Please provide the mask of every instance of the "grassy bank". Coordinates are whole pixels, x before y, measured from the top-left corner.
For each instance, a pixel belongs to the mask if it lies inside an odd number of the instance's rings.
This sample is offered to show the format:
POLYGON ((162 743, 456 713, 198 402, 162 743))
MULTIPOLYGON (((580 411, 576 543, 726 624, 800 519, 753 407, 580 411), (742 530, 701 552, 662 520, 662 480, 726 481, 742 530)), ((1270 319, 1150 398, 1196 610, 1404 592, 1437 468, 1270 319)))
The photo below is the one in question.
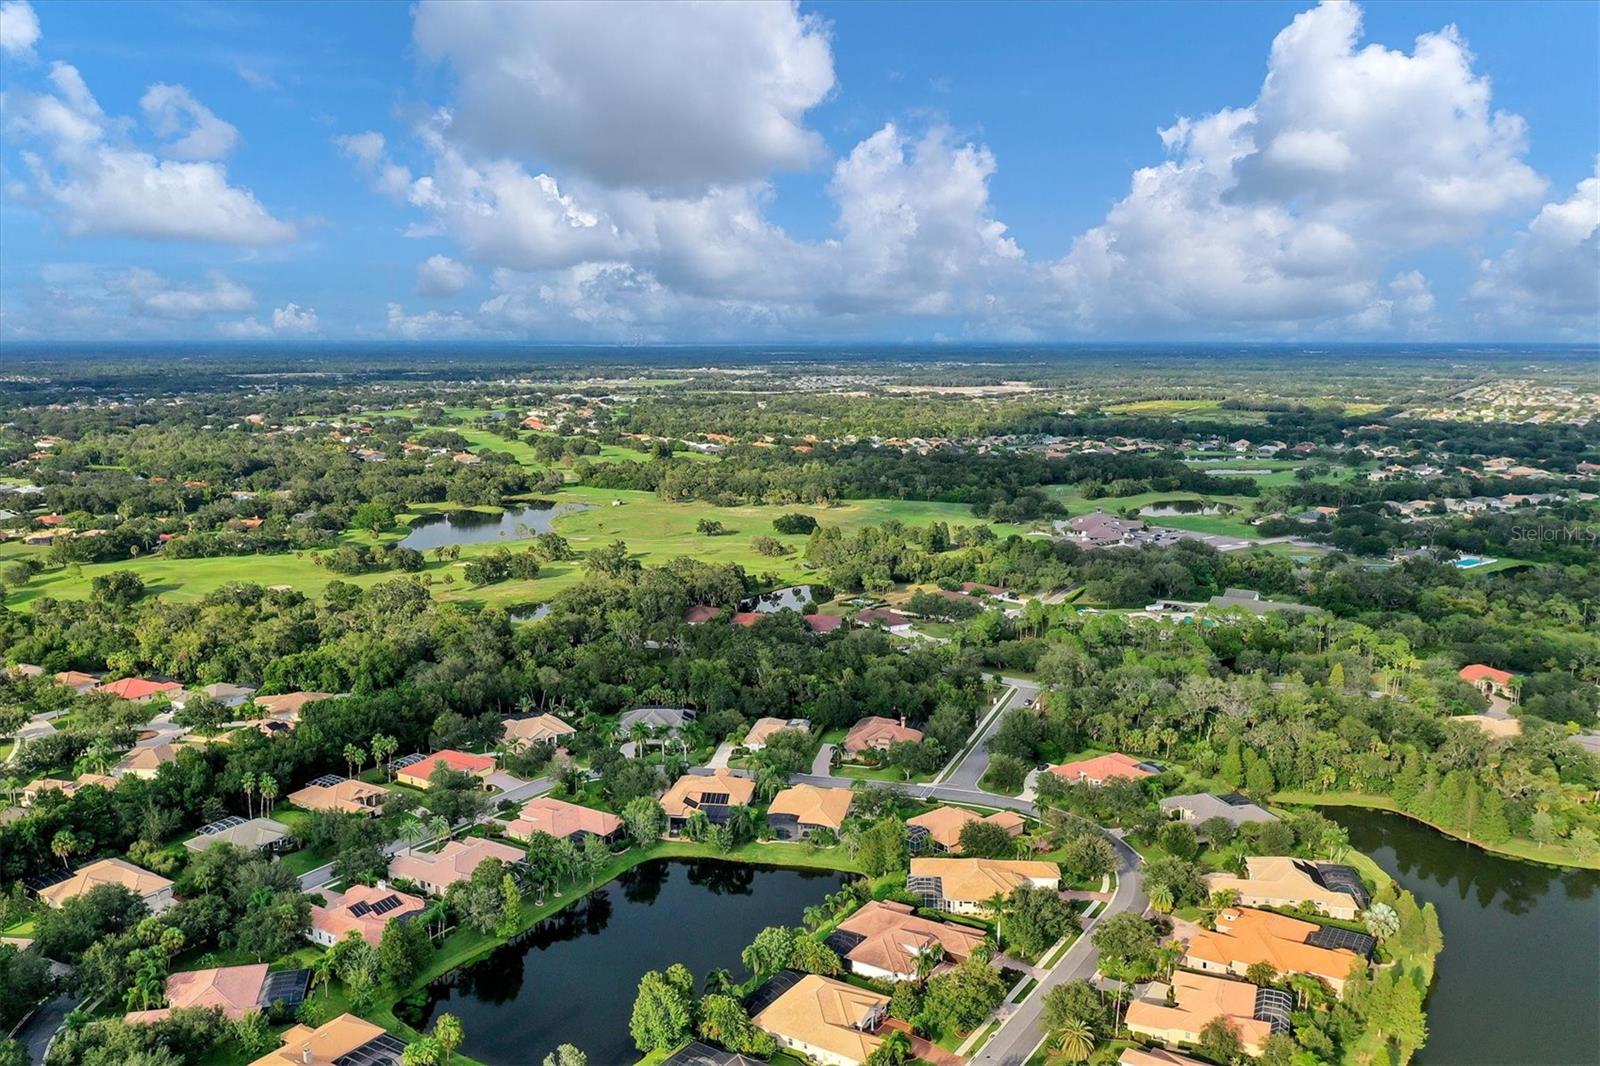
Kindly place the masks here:
POLYGON ((1492 844, 1462 836, 1457 832, 1402 810, 1391 798, 1352 792, 1335 792, 1281 791, 1273 795, 1272 802, 1280 804, 1310 806, 1348 806, 1388 811, 1427 826, 1444 835, 1472 845, 1488 852, 1519 860, 1564 867, 1600 869, 1600 855, 1580 856, 1570 848, 1551 845, 1542 845, 1529 841, 1514 840, 1492 844))

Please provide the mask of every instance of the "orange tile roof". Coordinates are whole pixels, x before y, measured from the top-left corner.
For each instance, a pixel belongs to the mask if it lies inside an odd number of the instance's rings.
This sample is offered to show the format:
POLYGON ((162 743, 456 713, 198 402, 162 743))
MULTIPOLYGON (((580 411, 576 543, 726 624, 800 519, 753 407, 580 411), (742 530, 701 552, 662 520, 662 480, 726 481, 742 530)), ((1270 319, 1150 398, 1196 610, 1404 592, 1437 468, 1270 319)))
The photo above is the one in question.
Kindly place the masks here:
POLYGON ((260 997, 268 976, 269 965, 262 963, 174 973, 166 979, 165 990, 168 1006, 164 1009, 129 1013, 124 1020, 130 1022, 157 1021, 169 1016, 172 1010, 220 1008, 225 1017, 237 1019, 261 1007, 260 997))
POLYGON ((330 935, 335 942, 343 939, 349 931, 355 931, 375 947, 380 943, 383 928, 390 922, 424 910, 426 905, 421 898, 394 890, 355 884, 342 894, 326 890, 319 890, 327 901, 327 906, 311 905, 311 929, 330 935), (397 896, 401 904, 380 914, 365 908, 361 914, 352 913, 359 903, 376 903, 389 896, 397 896))
POLYGON ((516 863, 526 856, 522 849, 480 837, 448 840, 437 852, 408 851, 393 857, 388 872, 391 878, 405 878, 427 887, 432 891, 442 892, 457 882, 469 879, 480 864, 489 859, 496 859, 503 863, 516 863))
POLYGON ((172 881, 118 858, 107 858, 90 863, 73 872, 71 876, 38 892, 40 899, 52 906, 59 907, 103 884, 114 884, 123 886, 142 898, 172 887, 172 881))
POLYGON ((622 821, 616 815, 549 797, 538 797, 524 804, 519 817, 506 826, 506 836, 525 841, 540 831, 561 839, 580 832, 607 837, 622 828, 622 821))
POLYGON ((491 772, 495 765, 494 757, 453 750, 443 750, 435 753, 417 763, 396 772, 396 777, 409 782, 421 782, 421 787, 426 787, 430 775, 437 766, 444 765, 454 770, 482 776, 491 772))
POLYGON ((550 742, 576 732, 574 727, 549 713, 544 713, 531 718, 508 720, 503 724, 503 737, 507 742, 538 743, 550 742))
POLYGON ((942 885, 941 894, 944 899, 982 904, 997 893, 1008 898, 1017 887, 1037 881, 1059 882, 1060 870, 1056 864, 1040 860, 1009 860, 978 858, 912 858, 909 873, 912 878, 929 877, 939 878, 942 885))
POLYGON ((1305 938, 1318 929, 1319 925, 1270 912, 1247 908, 1230 908, 1218 914, 1216 930, 1201 930, 1190 939, 1186 957, 1222 966, 1242 969, 1259 962, 1269 963, 1280 973, 1304 973, 1324 979, 1339 989, 1360 957, 1349 950, 1323 948, 1305 943, 1305 938))
POLYGON ((847 816, 853 797, 851 789, 825 787, 808 784, 800 784, 785 789, 776 794, 769 808, 769 814, 795 816, 800 824, 821 826, 836 830, 841 828, 847 816))
POLYGON ((843 742, 844 751, 856 753, 872 748, 886 748, 893 743, 922 740, 924 735, 921 731, 903 724, 895 719, 878 716, 869 716, 858 721, 848 732, 843 742))
POLYGON ((661 804, 669 817, 686 818, 697 809, 703 795, 721 793, 728 794, 728 806, 748 805, 754 797, 755 785, 753 779, 737 775, 725 769, 719 769, 708 775, 686 774, 678 779, 661 798, 661 804), (695 807, 688 804, 691 799, 695 801, 695 807))
POLYGON ((174 682, 159 682, 140 678, 131 677, 100 685, 95 691, 99 693, 111 695, 127 700, 135 700, 144 699, 162 693, 179 691, 183 686, 174 682))
POLYGON ((366 813, 376 810, 382 803, 382 797, 389 795, 389 790, 382 786, 353 779, 344 779, 331 786, 309 785, 288 795, 285 799, 296 806, 309 810, 366 813), (377 803, 371 806, 361 800, 377 797, 377 803))
POLYGON ((314 1029, 302 1024, 295 1025, 283 1032, 281 1047, 253 1061, 250 1066, 302 1066, 306 1063, 322 1066, 352 1052, 384 1034, 382 1028, 350 1014, 345 1013, 314 1029))
POLYGON ((817 975, 806 975, 751 1019, 757 1028, 856 1063, 864 1062, 882 1042, 881 1038, 861 1029, 867 1022, 882 1019, 890 997, 836 980, 817 975))
POLYGON ((1096 783, 1115 778, 1139 779, 1154 776, 1152 772, 1141 767, 1139 759, 1122 753, 1110 753, 1050 767, 1050 772, 1069 779, 1096 783))
POLYGON ((269 715, 281 715, 298 716, 307 704, 332 698, 333 694, 322 692, 310 692, 298 691, 289 693, 265 696, 255 696, 253 700, 257 707, 269 715))
POLYGON ((987 816, 962 808, 942 806, 907 820, 907 825, 927 830, 930 837, 945 849, 951 851, 958 850, 960 833, 967 823, 973 821, 985 821, 998 825, 1012 835, 1018 835, 1026 823, 1020 814, 1009 811, 999 811, 987 816))
POLYGON ((1509 685, 1514 676, 1512 673, 1494 668, 1484 664, 1469 664, 1461 669, 1457 674, 1461 679, 1471 683, 1486 680, 1503 687, 1509 685))
POLYGON ((1172 977, 1171 987, 1175 1005, 1135 998, 1128 1006, 1124 1021, 1132 1031, 1188 1043, 1197 1043, 1205 1026, 1217 1017, 1225 1018, 1237 1032, 1248 1054, 1257 1055, 1271 1032, 1270 1022, 1254 1018, 1257 989, 1254 984, 1179 970, 1172 977))
POLYGON ((838 925, 838 931, 859 935, 862 940, 847 952, 846 959, 898 975, 916 975, 918 957, 936 944, 943 948, 946 960, 955 964, 968 957, 986 939, 982 931, 966 926, 932 920, 918 916, 910 905, 889 901, 870 901, 838 925))

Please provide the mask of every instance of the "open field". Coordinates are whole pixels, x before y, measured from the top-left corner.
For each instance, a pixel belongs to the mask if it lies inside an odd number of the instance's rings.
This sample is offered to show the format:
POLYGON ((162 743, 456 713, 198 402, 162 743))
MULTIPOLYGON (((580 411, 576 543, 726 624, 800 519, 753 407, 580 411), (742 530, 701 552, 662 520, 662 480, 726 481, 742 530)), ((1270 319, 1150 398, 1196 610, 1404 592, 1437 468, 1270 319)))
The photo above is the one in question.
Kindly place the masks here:
MULTIPOLYGON (((621 539, 641 562, 654 566, 684 554, 710 563, 736 563, 755 573, 772 573, 781 581, 800 581, 808 575, 800 560, 806 537, 775 534, 771 520, 784 513, 807 512, 823 524, 855 531, 893 518, 912 526, 944 521, 956 526, 978 522, 966 505, 920 501, 863 500, 822 507, 799 505, 719 508, 702 503, 670 503, 645 492, 603 490, 572 486, 553 495, 562 502, 593 504, 592 508, 556 518, 554 525, 579 553, 621 539), (770 535, 796 549, 794 554, 781 558, 762 556, 750 546, 755 535, 770 535), (703 517, 713 517, 735 532, 713 538, 694 532, 697 521, 703 517)), ((224 586, 240 582, 290 586, 314 596, 334 579, 364 587, 401 576, 394 571, 344 577, 314 563, 315 552, 188 559, 145 558, 46 571, 6 596, 6 605, 19 609, 38 598, 87 599, 94 576, 117 570, 134 570, 152 592, 177 601, 198 599, 224 586)), ((526 542, 510 540, 462 546, 462 559, 451 563, 428 557, 422 574, 439 600, 512 607, 546 600, 582 577, 580 560, 547 564, 538 578, 475 587, 467 584, 461 571, 466 560, 497 548, 526 542)), ((46 550, 8 544, 0 553, 0 561, 46 550)), ((407 513, 418 514, 451 509, 446 505, 415 505, 407 513)), ((1019 526, 994 525, 1001 536, 1022 532, 1019 526)), ((379 537, 380 542, 404 539, 402 530, 379 537)), ((366 543, 365 534, 346 534, 347 539, 366 543)))

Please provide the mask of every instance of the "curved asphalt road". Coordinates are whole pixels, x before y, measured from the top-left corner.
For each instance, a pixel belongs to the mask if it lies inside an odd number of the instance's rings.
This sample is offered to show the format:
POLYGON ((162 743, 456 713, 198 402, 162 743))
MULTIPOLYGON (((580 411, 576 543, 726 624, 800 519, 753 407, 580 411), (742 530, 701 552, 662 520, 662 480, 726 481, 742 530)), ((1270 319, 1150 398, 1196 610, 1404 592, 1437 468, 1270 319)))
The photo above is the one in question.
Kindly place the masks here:
MULTIPOLYGON (((971 1062, 985 1066, 1023 1066, 1047 1037, 1042 1022, 1043 998, 1050 989, 1072 980, 1091 978, 1097 968, 1097 954, 1090 935, 1097 924, 1108 916, 1126 911, 1143 914, 1149 904, 1140 881, 1140 856, 1114 832, 1101 830, 1117 852, 1118 863, 1116 888, 1113 897, 1098 915, 1084 922, 1084 931, 1029 995, 1021 1001, 971 1062)), ((982 738, 940 784, 898 786, 914 797, 1015 810, 1031 818, 1038 818, 1036 807, 1027 800, 980 791, 976 784, 989 763, 984 743, 998 727, 1002 714, 995 714, 981 723, 982 738)), ((1001 679, 1017 692, 1001 694, 1000 706, 1006 710, 1022 705, 1022 700, 1037 698, 1038 686, 1018 679, 1001 679)), ((792 781, 847 788, 858 782, 854 779, 813 773, 793 776, 792 781)))

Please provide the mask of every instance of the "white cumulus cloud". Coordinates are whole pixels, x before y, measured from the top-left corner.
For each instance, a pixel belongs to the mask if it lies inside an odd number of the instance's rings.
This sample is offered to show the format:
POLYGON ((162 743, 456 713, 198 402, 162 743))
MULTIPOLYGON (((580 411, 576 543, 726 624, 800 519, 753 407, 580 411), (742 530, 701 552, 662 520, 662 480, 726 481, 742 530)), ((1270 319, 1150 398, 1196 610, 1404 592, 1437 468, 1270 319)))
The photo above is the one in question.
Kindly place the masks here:
POLYGON ((1502 256, 1481 262, 1470 296, 1486 323, 1523 329, 1548 325, 1577 336, 1593 337, 1600 314, 1600 160, 1593 176, 1581 180, 1566 201, 1547 203, 1502 256))
POLYGON ((211 271, 202 285, 173 282, 150 270, 135 268, 109 281, 107 290, 127 296, 130 314, 175 319, 193 319, 216 313, 238 312, 252 309, 255 305, 254 296, 248 288, 235 282, 219 271, 211 271))
MULTIPOLYGON (((126 122, 105 115, 75 67, 58 62, 51 67, 52 94, 7 96, 7 127, 19 140, 42 147, 44 154, 25 148, 21 155, 33 179, 32 193, 59 216, 67 233, 73 236, 118 236, 260 245, 284 242, 296 237, 296 225, 273 217, 249 190, 230 184, 224 165, 213 161, 160 160, 152 153, 129 144, 125 136, 126 122)), ((214 126, 206 127, 190 112, 193 129, 175 144, 214 151, 223 140, 214 126), (190 139, 204 127, 206 131, 198 143, 190 139)), ((158 96, 157 117, 164 120, 168 112, 158 96)))
POLYGON ((460 82, 453 132, 480 154, 540 159, 605 184, 691 191, 715 184, 760 180, 774 170, 807 167, 825 154, 819 135, 805 127, 805 113, 826 98, 836 82, 826 27, 790 2, 724 3, 707 0, 666 4, 621 0, 615 3, 559 2, 517 4, 472 0, 425 0, 416 8, 414 36, 421 54, 451 64, 460 82))
POLYGON ((161 147, 161 154, 169 158, 184 160, 213 160, 225 157, 237 143, 238 131, 234 126, 219 118, 199 101, 182 85, 158 84, 149 87, 139 102, 148 124, 156 136, 175 138, 161 147))
POLYGON ((445 297, 461 292, 474 280, 473 270, 467 265, 447 256, 435 254, 422 262, 417 266, 417 291, 419 295, 430 297, 445 297))
POLYGON ((5 0, 0 5, 0 53, 17 58, 31 58, 36 44, 42 35, 37 15, 27 0, 5 0))

